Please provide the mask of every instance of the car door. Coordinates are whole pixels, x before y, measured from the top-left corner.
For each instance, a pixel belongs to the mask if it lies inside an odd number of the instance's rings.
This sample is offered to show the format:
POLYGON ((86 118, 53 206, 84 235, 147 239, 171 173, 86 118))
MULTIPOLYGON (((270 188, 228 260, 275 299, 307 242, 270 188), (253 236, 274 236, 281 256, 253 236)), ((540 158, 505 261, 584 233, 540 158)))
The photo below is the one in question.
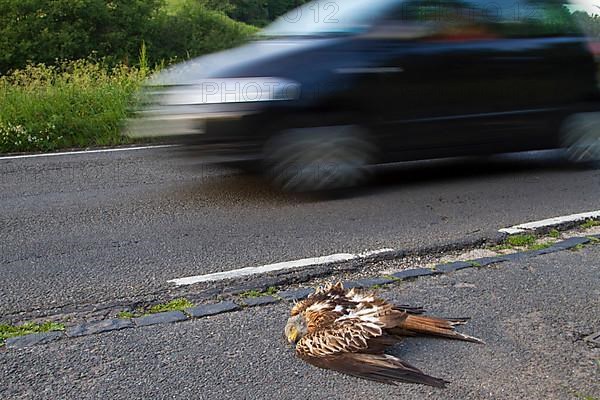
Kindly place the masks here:
POLYGON ((377 61, 378 73, 371 79, 372 103, 379 117, 380 140, 390 152, 421 151, 425 155, 438 156, 521 149, 545 124, 543 115, 550 112, 548 81, 552 73, 545 63, 545 48, 526 36, 518 37, 510 36, 511 30, 501 28, 514 10, 508 7, 490 10, 487 3, 452 0, 434 1, 412 0, 404 3, 370 32, 362 37, 365 53, 377 61))

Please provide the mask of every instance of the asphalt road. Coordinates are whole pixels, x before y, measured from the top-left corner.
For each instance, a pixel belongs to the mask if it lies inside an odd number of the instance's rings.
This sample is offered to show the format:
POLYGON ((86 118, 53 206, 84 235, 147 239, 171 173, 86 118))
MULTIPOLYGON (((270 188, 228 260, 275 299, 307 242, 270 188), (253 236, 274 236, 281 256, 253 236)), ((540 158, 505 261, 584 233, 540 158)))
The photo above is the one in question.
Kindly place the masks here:
POLYGON ((600 348, 584 342, 581 337, 600 330, 600 246, 596 245, 579 251, 568 251, 488 268, 464 270, 447 275, 423 278, 395 286, 379 293, 384 297, 403 303, 423 305, 432 313, 444 316, 469 316, 473 319, 462 331, 483 338, 488 344, 484 345, 421 338, 408 340, 392 352, 433 375, 453 382, 444 390, 415 385, 388 386, 369 382, 310 367, 294 357, 292 350, 283 343, 282 330, 291 305, 283 304, 248 309, 238 312, 171 325, 133 329, 83 338, 65 340, 24 350, 0 351, 0 397, 8 399, 275 399, 408 399, 463 399, 510 400, 533 399, 562 400, 600 397, 600 348))
POLYGON ((349 195, 331 200, 282 194, 273 190, 258 178, 178 157, 176 149, 8 160, 0 161, 0 317, 19 312, 78 304, 86 304, 153 293, 169 287, 169 279, 341 252, 356 252, 386 247, 413 249, 442 245, 494 235, 498 228, 537 219, 600 209, 600 170, 581 170, 565 165, 555 152, 496 158, 489 160, 459 160, 404 164, 380 169, 373 184, 349 195))

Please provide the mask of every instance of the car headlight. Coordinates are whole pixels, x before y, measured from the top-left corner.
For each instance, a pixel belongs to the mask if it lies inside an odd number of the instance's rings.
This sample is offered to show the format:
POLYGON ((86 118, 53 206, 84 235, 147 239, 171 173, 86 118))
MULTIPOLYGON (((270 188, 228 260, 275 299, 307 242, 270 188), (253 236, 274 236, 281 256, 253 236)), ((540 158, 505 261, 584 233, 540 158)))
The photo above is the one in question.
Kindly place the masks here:
POLYGON ((300 94, 300 85, 296 82, 281 78, 263 77, 255 78, 240 78, 206 79, 195 84, 170 88, 163 94, 160 104, 170 106, 193 105, 260 102, 292 100, 298 98, 300 94))

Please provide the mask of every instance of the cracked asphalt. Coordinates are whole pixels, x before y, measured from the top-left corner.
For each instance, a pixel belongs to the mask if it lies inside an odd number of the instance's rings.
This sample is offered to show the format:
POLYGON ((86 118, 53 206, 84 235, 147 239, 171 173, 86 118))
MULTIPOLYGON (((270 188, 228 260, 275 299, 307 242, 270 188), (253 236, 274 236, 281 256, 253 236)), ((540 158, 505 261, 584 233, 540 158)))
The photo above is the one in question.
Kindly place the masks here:
POLYGON ((258 178, 241 174, 229 169, 205 165, 201 161, 181 158, 177 149, 157 150, 10 160, 0 161, 0 318, 27 311, 132 298, 167 290, 171 279, 270 263, 344 252, 353 253, 387 247, 402 249, 419 249, 494 236, 499 228, 527 221, 598 209, 600 194, 600 170, 582 170, 566 165, 555 152, 465 160, 446 160, 402 164, 378 169, 374 184, 346 196, 330 199, 287 195, 274 191, 258 178))
POLYGON ((600 347, 584 342, 582 338, 600 329, 600 244, 577 251, 567 251, 480 269, 473 269, 396 284, 379 292, 382 296, 399 302, 425 306, 432 314, 450 317, 473 317, 463 331, 483 338, 488 344, 483 345, 423 338, 410 339, 391 351, 433 375, 453 382, 444 390, 415 385, 386 386, 309 367, 294 357, 292 350, 283 341, 282 330, 290 305, 282 304, 247 309, 243 311, 169 325, 133 329, 61 341, 20 351, 0 351, 0 397, 8 399, 140 399, 144 398, 161 399, 376 399, 559 399, 600 398, 600 347))

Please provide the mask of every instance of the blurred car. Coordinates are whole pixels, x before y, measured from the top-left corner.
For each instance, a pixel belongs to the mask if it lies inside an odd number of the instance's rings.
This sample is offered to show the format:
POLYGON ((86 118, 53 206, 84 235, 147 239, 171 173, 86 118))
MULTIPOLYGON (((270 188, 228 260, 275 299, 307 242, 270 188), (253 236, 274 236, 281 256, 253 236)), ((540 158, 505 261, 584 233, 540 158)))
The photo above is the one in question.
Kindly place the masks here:
POLYGON ((164 136, 229 161, 253 160, 278 187, 298 191, 356 186, 368 178, 368 167, 378 163, 566 147, 573 160, 584 161, 600 159, 600 142, 595 115, 600 108, 595 62, 588 42, 574 22, 566 4, 557 0, 500 0, 492 3, 480 0, 341 0, 334 2, 314 1, 286 14, 241 47, 184 62, 158 73, 144 87, 145 105, 127 131, 133 137, 164 136))

